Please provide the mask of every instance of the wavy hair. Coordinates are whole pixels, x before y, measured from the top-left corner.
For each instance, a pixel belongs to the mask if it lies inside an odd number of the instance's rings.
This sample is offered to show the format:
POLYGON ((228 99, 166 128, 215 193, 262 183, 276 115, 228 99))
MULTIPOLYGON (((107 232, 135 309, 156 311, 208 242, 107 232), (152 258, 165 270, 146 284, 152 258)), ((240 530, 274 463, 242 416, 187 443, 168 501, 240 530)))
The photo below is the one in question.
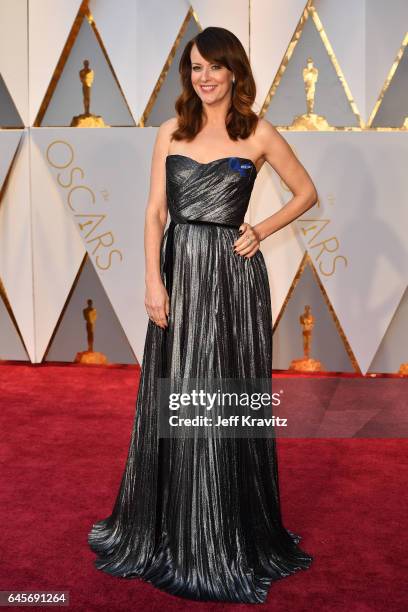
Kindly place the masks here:
POLYGON ((248 57, 240 40, 229 30, 219 27, 207 27, 187 43, 180 60, 179 69, 182 87, 182 92, 176 100, 175 105, 178 121, 178 127, 172 134, 171 139, 191 141, 201 130, 203 123, 202 102, 192 86, 191 79, 192 66, 190 56, 191 48, 195 44, 202 56, 207 60, 224 66, 234 73, 235 81, 232 86, 231 103, 226 118, 226 127, 231 140, 245 139, 255 130, 259 117, 251 108, 256 96, 256 87, 248 57))

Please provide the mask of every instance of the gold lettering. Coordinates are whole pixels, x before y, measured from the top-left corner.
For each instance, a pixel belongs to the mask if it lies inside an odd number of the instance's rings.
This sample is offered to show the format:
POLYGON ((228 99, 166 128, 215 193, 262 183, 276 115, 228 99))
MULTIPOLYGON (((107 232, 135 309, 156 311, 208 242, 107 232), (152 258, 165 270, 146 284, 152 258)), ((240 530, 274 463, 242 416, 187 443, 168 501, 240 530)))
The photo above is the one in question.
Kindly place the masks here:
POLYGON ((322 246, 322 248, 318 255, 317 254, 316 261, 317 261, 326 249, 329 253, 336 251, 339 247, 339 243, 336 237, 332 237, 330 238, 325 240, 312 246, 311 248, 315 248, 319 246, 322 246), (327 243, 329 243, 334 240, 336 244, 335 248, 331 249, 327 246, 327 243))
POLYGON ((57 176, 57 180, 59 184, 60 185, 64 188, 67 188, 71 186, 73 182, 73 174, 75 170, 79 170, 82 175, 81 177, 83 180, 84 176, 84 173, 82 169, 78 167, 73 167, 70 172, 71 178, 71 182, 66 184, 63 183, 60 179, 61 175, 62 176, 60 172, 57 176))
POLYGON ((95 203, 95 196, 92 190, 88 187, 79 185, 80 186, 73 187, 68 194, 68 196, 67 201, 70 208, 75 212, 76 212, 72 205, 71 204, 71 197, 74 192, 75 191, 80 190, 84 190, 91 194, 91 200, 94 205, 95 203))
POLYGON ((315 219, 309 218, 311 219, 299 219, 298 222, 307 224, 315 223, 309 227, 301 228, 301 230, 304 236, 311 231, 315 232, 310 239, 308 243, 309 244, 314 240, 323 229, 330 223, 330 219, 315 219), (320 229, 317 228, 321 225, 320 229))
MULTIPOLYGON (((81 180, 85 178, 85 173, 83 169, 79 167, 72 167, 64 182, 62 173, 57 173, 57 181, 58 185, 65 189, 69 189, 67 200, 68 205, 75 215, 81 233, 88 232, 83 236, 87 243, 97 242, 92 254, 93 256, 101 246, 105 248, 112 246, 115 242, 114 237, 112 232, 108 231, 98 235, 93 238, 88 238, 94 233, 96 229, 106 218, 106 214, 83 214, 77 213, 74 203, 75 192, 84 191, 89 194, 91 203, 96 205, 96 198, 95 194, 91 188, 85 185, 81 185, 73 186, 75 173, 78 172, 81 180)), ((46 157, 48 162, 52 167, 60 170, 68 168, 74 161, 74 151, 72 146, 68 142, 61 140, 55 140, 48 145, 46 152, 46 157), (68 161, 63 163, 58 163, 56 160, 60 159, 65 153, 65 147, 68 154, 68 161), (62 150, 55 149, 58 145, 62 145, 62 150)), ((96 258, 96 263, 99 268, 103 270, 109 269, 112 264, 112 257, 117 256, 123 261, 123 256, 121 251, 115 249, 107 252, 107 265, 102 265, 98 254, 96 258)), ((109 202, 109 193, 107 189, 102 189, 101 194, 102 198, 105 202, 109 202)), ((87 207, 90 201, 81 201, 80 196, 77 203, 78 207, 87 207)))
POLYGON ((341 259, 344 260, 345 264, 345 268, 346 266, 347 268, 348 262, 345 256, 337 255, 334 259, 332 263, 333 263, 333 268, 331 272, 325 272, 322 267, 322 262, 319 263, 319 268, 322 274, 326 276, 330 276, 334 274, 336 265, 335 263, 337 259, 341 259))
POLYGON ((98 242, 97 246, 95 248, 92 253, 93 255, 98 250, 100 246, 102 246, 106 247, 111 246, 114 242, 114 238, 112 232, 108 231, 110 232, 105 232, 105 233, 98 236, 87 241, 89 243, 94 241, 97 240, 98 242), (105 244, 103 240, 104 236, 105 237, 110 237, 111 241, 109 244, 105 244))
POLYGON ((88 238, 91 234, 106 217, 106 215, 104 214, 87 214, 89 215, 83 214, 76 214, 75 217, 77 218, 81 218, 83 217, 89 220, 83 223, 78 223, 78 225, 81 231, 87 226, 91 223, 92 227, 91 230, 84 237, 84 238, 88 238), (92 218, 96 218, 99 220, 95 223, 90 219, 92 218))
POLYGON ((51 166, 55 168, 63 169, 69 166, 73 161, 74 157, 74 153, 73 149, 71 145, 65 141, 59 140, 55 141, 53 141, 47 148, 46 155, 47 159, 51 166), (57 163, 53 163, 49 155, 52 147, 57 144, 61 144, 65 146, 69 149, 71 156, 71 160, 70 158, 69 162, 64 165, 58 165, 57 163))
POLYGON ((96 263, 98 267, 99 268, 103 270, 109 269, 111 265, 111 256, 116 253, 119 254, 120 258, 120 262, 121 261, 123 260, 123 256, 121 252, 119 250, 115 249, 108 253, 109 263, 109 265, 105 266, 100 265, 98 260, 99 256, 96 257, 96 263))

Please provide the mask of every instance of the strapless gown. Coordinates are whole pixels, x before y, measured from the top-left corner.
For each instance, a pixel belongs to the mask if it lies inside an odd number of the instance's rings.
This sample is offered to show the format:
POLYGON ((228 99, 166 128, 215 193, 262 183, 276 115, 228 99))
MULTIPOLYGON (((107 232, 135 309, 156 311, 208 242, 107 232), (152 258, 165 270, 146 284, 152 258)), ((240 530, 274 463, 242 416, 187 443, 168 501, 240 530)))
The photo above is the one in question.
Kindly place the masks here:
POLYGON ((93 524, 88 537, 89 546, 97 555, 95 567, 111 575, 127 578, 141 578, 171 594, 195 600, 258 603, 265 602, 271 582, 309 567, 313 558, 298 546, 301 537, 284 526, 280 508, 277 457, 274 438, 208 439, 168 439, 158 435, 157 380, 162 377, 198 378, 210 375, 216 378, 271 378, 272 352, 272 317, 267 269, 260 249, 249 259, 233 252, 232 244, 239 236, 238 228, 244 219, 257 173, 252 160, 227 156, 204 164, 182 154, 170 154, 166 160, 166 192, 171 221, 163 236, 160 261, 161 274, 170 295, 169 325, 165 330, 148 321, 135 414, 125 468, 111 515, 93 524))

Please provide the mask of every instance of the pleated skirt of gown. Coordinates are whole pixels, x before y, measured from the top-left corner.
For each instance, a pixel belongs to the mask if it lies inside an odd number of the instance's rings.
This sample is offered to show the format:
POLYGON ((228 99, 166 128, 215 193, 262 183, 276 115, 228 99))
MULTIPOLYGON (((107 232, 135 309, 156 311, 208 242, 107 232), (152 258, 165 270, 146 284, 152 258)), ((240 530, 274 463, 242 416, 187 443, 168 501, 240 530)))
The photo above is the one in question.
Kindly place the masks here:
MULTIPOLYGON (((274 438, 199 438, 167 439, 158 437, 157 379, 163 376, 163 341, 166 349, 167 375, 183 378, 206 378, 209 374, 216 378, 265 378, 271 376, 272 352, 272 321, 268 277, 261 250, 248 259, 232 252, 232 245, 239 235, 236 229, 183 224, 176 226, 174 233, 175 256, 169 327, 165 331, 149 321, 147 330, 135 416, 126 464, 114 507, 110 516, 94 524, 88 538, 89 545, 97 554, 96 567, 111 575, 129 578, 140 577, 166 592, 189 599, 234 602, 261 603, 265 601, 272 581, 285 577, 310 566, 313 558, 298 546, 301 537, 283 527, 280 505, 276 443, 274 438)), ((167 236, 166 230, 161 247, 161 274, 167 236)))

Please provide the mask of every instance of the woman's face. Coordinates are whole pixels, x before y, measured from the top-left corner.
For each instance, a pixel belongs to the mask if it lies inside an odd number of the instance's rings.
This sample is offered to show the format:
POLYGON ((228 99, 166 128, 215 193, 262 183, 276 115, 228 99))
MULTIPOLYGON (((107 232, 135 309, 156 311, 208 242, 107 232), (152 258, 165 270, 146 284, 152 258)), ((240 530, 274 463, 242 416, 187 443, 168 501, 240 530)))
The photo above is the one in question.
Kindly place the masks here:
POLYGON ((232 86, 232 72, 227 68, 219 64, 210 62, 204 59, 199 52, 195 44, 191 50, 190 56, 192 68, 191 69, 191 79, 193 87, 203 103, 212 104, 220 100, 230 93, 232 86))

